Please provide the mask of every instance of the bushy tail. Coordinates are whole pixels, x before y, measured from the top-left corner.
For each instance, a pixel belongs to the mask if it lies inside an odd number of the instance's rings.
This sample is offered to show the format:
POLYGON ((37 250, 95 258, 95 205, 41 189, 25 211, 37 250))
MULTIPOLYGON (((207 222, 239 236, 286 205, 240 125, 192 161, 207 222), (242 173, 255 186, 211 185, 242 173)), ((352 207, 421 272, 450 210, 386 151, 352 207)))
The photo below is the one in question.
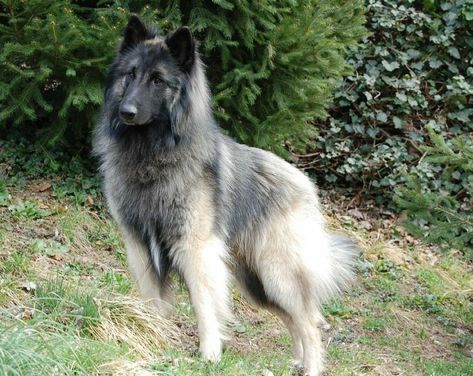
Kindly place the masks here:
POLYGON ((359 250, 358 246, 354 240, 342 234, 330 234, 330 246, 334 259, 334 281, 337 286, 337 290, 342 291, 349 287, 355 278, 355 268, 356 260, 359 254, 359 250))
POLYGON ((317 294, 319 304, 323 303, 333 298, 338 296, 351 285, 355 277, 355 266, 357 257, 359 253, 358 247, 355 241, 348 237, 340 234, 329 234, 329 248, 328 253, 330 261, 330 267, 323 271, 319 276, 317 294))

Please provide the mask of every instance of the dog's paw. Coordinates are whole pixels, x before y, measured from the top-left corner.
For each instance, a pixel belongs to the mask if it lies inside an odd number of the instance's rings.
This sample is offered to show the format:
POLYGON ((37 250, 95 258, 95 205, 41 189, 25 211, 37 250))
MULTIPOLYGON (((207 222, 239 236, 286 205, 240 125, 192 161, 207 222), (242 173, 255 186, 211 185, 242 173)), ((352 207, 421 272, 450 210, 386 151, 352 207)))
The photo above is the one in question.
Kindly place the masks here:
POLYGON ((207 343, 209 344, 201 345, 200 347, 200 351, 202 359, 210 362, 215 363, 219 361, 221 357, 221 344, 219 343, 207 343))
POLYGON ((293 370, 298 370, 303 368, 302 360, 300 360, 292 359, 290 362, 290 368, 295 369, 293 370))
POLYGON ((302 369, 302 375, 305 376, 321 376, 323 373, 323 367, 312 367, 309 369, 306 368, 302 369))
POLYGON ((203 360, 208 361, 214 363, 216 363, 220 361, 221 356, 220 352, 202 352, 201 350, 201 356, 203 360))

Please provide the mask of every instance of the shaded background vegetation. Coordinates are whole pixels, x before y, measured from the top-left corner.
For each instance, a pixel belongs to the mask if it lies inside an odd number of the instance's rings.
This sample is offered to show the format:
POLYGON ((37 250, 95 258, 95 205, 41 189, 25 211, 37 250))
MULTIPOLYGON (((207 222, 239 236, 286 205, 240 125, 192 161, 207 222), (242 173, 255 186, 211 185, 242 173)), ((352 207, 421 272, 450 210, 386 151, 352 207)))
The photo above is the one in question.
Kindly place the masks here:
POLYGON ((321 181, 325 180, 328 184, 345 187, 351 192, 372 195, 381 203, 397 210, 405 210, 407 229, 420 237, 444 246, 460 248, 473 257, 473 208, 472 204, 473 182, 473 2, 469 0, 441 1, 430 0, 420 1, 387 1, 368 0, 367 24, 370 34, 356 49, 352 49, 348 60, 355 68, 355 74, 347 77, 335 93, 329 116, 324 122, 316 121, 315 125, 319 132, 316 145, 310 144, 317 153, 316 158, 305 162, 306 167, 315 170, 321 181))
POLYGON ((473 227, 471 197, 473 189, 472 165, 473 69, 473 2, 469 0, 403 0, 399 1, 381 0, 353 1, 334 0, 238 2, 224 1, 110 1, 32 0, 27 2, 1 0, 0 6, 0 133, 8 146, 0 159, 17 159, 23 175, 6 172, 0 190, 6 193, 7 185, 31 175, 66 174, 71 188, 57 194, 72 194, 81 204, 90 192, 99 190, 90 165, 84 169, 83 158, 88 158, 89 138, 102 98, 104 75, 114 53, 123 27, 131 11, 158 25, 164 34, 182 24, 189 24, 201 42, 200 49, 208 69, 214 100, 214 111, 225 131, 243 142, 275 151, 317 176, 318 183, 356 197, 374 197, 379 203, 404 214, 408 231, 444 247, 455 247, 471 257, 473 227), (366 12, 368 36, 363 27, 365 8, 366 12), (15 134, 26 138, 20 142, 15 134), (355 44, 365 35, 361 45, 355 44))
POLYGON ((289 139, 305 142, 312 129, 305 124, 315 117, 323 117, 333 89, 339 79, 350 70, 343 57, 346 48, 355 44, 365 32, 362 1, 328 0, 293 1, 193 1, 187 2, 165 1, 146 2, 140 1, 102 1, 92 8, 93 2, 64 0, 2 1, 0 42, 3 46, 1 54, 1 98, 0 121, 9 122, 23 130, 45 127, 48 142, 53 143, 64 136, 69 142, 88 134, 93 126, 95 115, 102 98, 102 87, 107 66, 115 53, 119 38, 131 11, 141 13, 146 20, 157 25, 164 34, 183 24, 189 24, 200 42, 200 50, 208 67, 208 73, 213 91, 215 113, 224 128, 244 142, 282 152, 282 142, 289 139))

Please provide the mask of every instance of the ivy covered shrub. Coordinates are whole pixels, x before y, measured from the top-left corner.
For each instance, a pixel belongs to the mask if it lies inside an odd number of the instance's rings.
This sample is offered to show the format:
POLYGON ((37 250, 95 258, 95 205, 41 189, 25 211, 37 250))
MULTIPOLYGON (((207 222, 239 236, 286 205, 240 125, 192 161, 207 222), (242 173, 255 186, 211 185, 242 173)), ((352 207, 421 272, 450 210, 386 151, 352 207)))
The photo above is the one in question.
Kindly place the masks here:
POLYGON ((323 117, 337 81, 350 70, 344 58, 346 49, 356 43, 365 34, 363 1, 359 0, 271 0, 257 1, 195 0, 183 2, 161 0, 153 2, 153 7, 144 1, 121 0, 93 2, 87 1, 57 0, 0 1, 0 125, 10 123, 27 131, 38 126, 46 126, 52 141, 59 139, 64 133, 85 134, 89 132, 101 101, 105 70, 115 52, 119 36, 130 11, 140 13, 146 20, 158 25, 163 34, 184 24, 189 25, 201 43, 200 48, 206 64, 214 97, 214 109, 222 125, 229 133, 250 144, 283 152, 283 141, 290 139, 295 144, 305 144, 314 131, 306 122, 316 117, 323 117))
POLYGON ((469 0, 440 1, 436 0, 367 0, 368 29, 370 34, 359 47, 351 51, 349 63, 355 66, 355 74, 347 77, 335 93, 335 99, 327 120, 315 122, 319 132, 316 148, 317 158, 306 163, 316 169, 320 182, 375 196, 381 202, 407 214, 407 229, 429 241, 463 250, 472 249, 472 219, 473 107, 473 2, 469 0))
MULTIPOLYGON (((355 74, 346 78, 335 94, 335 100, 327 120, 315 122, 320 134, 316 147, 320 152, 314 168, 323 173, 320 180, 347 186, 357 191, 361 189, 382 198, 389 195, 397 184, 404 181, 402 170, 415 170, 424 152, 420 146, 429 142, 428 126, 446 139, 472 132, 473 119, 473 3, 468 0, 437 1, 391 0, 367 0, 367 27, 371 33, 358 48, 353 50, 348 61, 355 67, 355 74)), ((433 177, 433 173, 424 170, 424 182, 433 177)))

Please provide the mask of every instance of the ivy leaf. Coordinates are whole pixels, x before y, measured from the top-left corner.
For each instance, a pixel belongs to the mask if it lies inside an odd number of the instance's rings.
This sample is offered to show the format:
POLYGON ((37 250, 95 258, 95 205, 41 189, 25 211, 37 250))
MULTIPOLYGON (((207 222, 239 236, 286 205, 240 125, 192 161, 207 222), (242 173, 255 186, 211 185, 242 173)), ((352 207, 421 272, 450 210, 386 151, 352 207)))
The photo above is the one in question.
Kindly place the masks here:
POLYGON ((442 10, 446 11, 452 8, 452 4, 450 4, 447 2, 442 2, 440 6, 442 10))
POLYGON ((443 63, 439 60, 435 59, 431 59, 430 61, 429 59, 429 66, 434 69, 435 69, 439 68, 442 64, 443 63))
POLYGON ((406 99, 408 99, 409 106, 410 105, 413 107, 417 107, 418 105, 418 103, 416 99, 410 96, 406 99))
POLYGON ((473 19, 473 8, 470 9, 466 8, 463 11, 463 15, 464 15, 466 20, 468 21, 472 21, 473 19))
POLYGON ((325 175, 325 180, 330 183, 334 183, 337 179, 337 177, 333 174, 329 174, 325 175))
POLYGON ((397 92, 396 94, 396 98, 397 98, 402 102, 406 102, 407 100, 407 95, 402 92, 397 92))
POLYGON ((461 57, 459 52, 457 48, 453 46, 452 46, 448 48, 448 53, 453 57, 457 59, 460 59, 461 57))
POLYGON ((396 129, 402 129, 403 125, 403 120, 396 116, 393 116, 393 120, 394 126, 396 129))
POLYGON ((367 131, 368 136, 369 136, 374 139, 379 132, 380 131, 379 128, 368 128, 367 131))
MULTIPOLYGON (((379 122, 386 123, 387 121, 387 114, 383 111, 377 111, 376 118, 376 120, 381 121, 379 122)), ((369 130, 368 131, 369 133, 369 130)))
POLYGON ((473 110, 471 109, 466 109, 461 111, 455 112, 453 112, 447 115, 449 119, 457 120, 464 123, 468 123, 470 120, 470 115, 472 115, 473 114, 473 110))
POLYGON ((410 48, 407 51, 407 53, 410 59, 416 59, 420 58, 421 54, 420 51, 410 48))
POLYGON ((400 66, 400 64, 396 61, 394 61, 390 63, 385 60, 382 60, 382 64, 385 69, 390 72, 394 71, 394 70, 399 68, 400 66))

